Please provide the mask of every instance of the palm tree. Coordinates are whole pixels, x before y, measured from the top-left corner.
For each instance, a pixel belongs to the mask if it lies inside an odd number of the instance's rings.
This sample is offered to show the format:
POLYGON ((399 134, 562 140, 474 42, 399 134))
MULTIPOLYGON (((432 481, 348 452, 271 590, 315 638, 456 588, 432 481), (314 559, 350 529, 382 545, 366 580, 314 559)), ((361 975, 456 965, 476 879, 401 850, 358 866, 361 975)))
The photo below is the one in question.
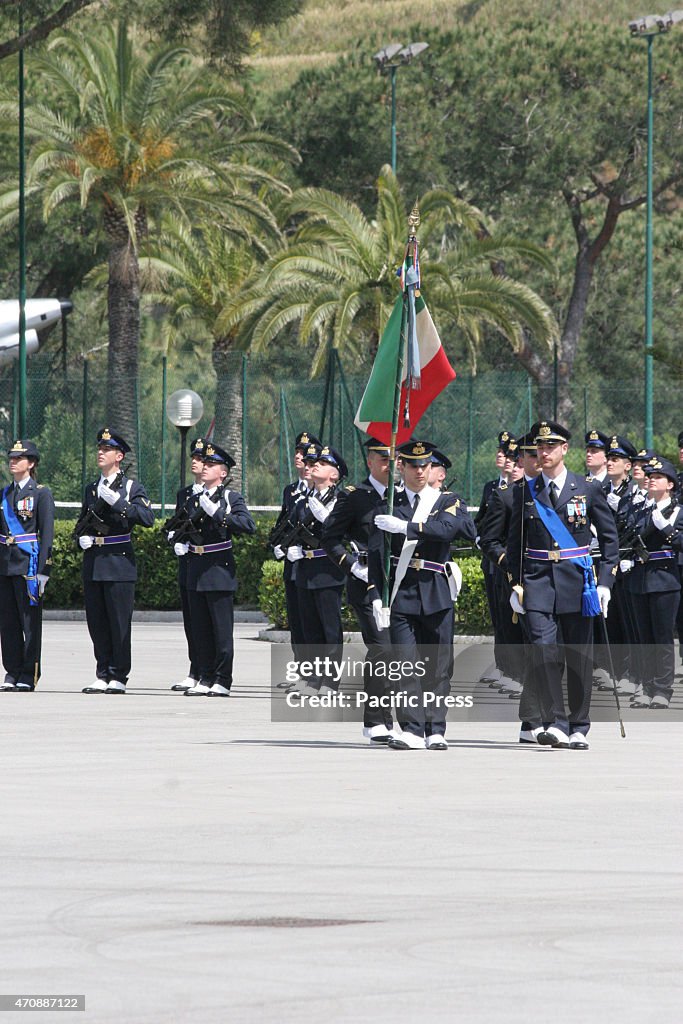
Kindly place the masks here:
MULTIPOLYGON (((143 278, 150 300, 166 308, 162 338, 167 350, 188 334, 209 336, 211 343, 211 359, 216 378, 215 419, 215 439, 235 457, 234 477, 239 480, 242 470, 242 385, 240 372, 242 352, 236 349, 238 327, 223 332, 216 329, 217 315, 258 271, 263 261, 263 240, 232 239, 216 224, 196 225, 191 231, 182 220, 168 216, 164 219, 163 246, 142 261, 143 278)), ((275 232, 271 239, 273 246, 282 240, 275 232)))
MULTIPOLYGON (((299 342, 317 344, 311 374, 320 373, 330 346, 352 357, 375 348, 400 288, 393 270, 403 261, 408 214, 395 177, 387 165, 379 176, 376 217, 370 222, 356 205, 324 189, 306 188, 295 193, 289 207, 290 215, 303 218, 287 247, 271 256, 254 285, 229 301, 215 324, 219 331, 239 330, 241 337, 250 338, 253 351, 263 351, 289 324, 298 323, 299 342)), ((533 290, 504 273, 504 262, 518 256, 552 268, 547 255, 535 245, 511 237, 491 235, 479 210, 443 189, 428 191, 418 202, 422 219, 420 230, 423 284, 436 324, 452 324, 467 339, 472 367, 476 370, 476 354, 487 325, 502 333, 516 349, 527 330, 549 345, 558 331, 552 311, 533 290)))
MULTIPOLYGON (((107 304, 109 340, 106 418, 137 446, 136 392, 140 319, 139 243, 161 226, 162 211, 173 210, 179 219, 212 218, 233 238, 251 237, 255 232, 277 233, 274 217, 258 193, 280 188, 278 180, 250 161, 254 153, 271 152, 291 156, 291 148, 255 130, 253 120, 239 95, 207 80, 207 72, 182 48, 165 48, 149 54, 136 50, 133 30, 122 20, 118 25, 98 28, 98 37, 81 38, 67 33, 54 39, 39 67, 56 99, 53 105, 39 104, 26 111, 26 126, 34 141, 28 157, 27 197, 41 200, 45 220, 62 203, 75 202, 96 210, 105 240, 108 258, 107 304)), ((9 210, 11 196, 0 197, 0 209, 9 210)), ((15 215, 11 208, 4 219, 15 215)))

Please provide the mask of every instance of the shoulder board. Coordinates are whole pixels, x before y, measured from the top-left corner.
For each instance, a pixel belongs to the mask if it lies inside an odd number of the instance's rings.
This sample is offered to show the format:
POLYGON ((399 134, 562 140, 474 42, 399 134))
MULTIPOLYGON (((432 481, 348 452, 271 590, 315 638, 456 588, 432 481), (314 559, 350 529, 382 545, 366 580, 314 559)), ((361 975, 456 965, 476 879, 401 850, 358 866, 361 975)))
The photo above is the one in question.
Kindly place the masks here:
POLYGON ((448 490, 446 490, 442 492, 442 495, 449 495, 454 493, 448 490))
POLYGON ((42 484, 38 484, 36 485, 38 489, 41 489, 45 486, 42 484))
POLYGON ((356 487, 353 485, 347 485, 344 489, 345 493, 350 493, 356 490, 356 487))

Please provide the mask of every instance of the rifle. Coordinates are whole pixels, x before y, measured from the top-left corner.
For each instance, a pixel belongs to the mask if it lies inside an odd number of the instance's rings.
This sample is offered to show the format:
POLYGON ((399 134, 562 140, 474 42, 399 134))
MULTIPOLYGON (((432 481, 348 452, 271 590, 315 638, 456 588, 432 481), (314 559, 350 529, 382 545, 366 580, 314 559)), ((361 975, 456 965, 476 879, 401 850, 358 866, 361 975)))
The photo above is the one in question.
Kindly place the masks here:
POLYGON ((279 545, 284 548, 286 546, 281 542, 290 532, 295 525, 293 517, 294 517, 299 502, 306 499, 306 495, 300 492, 294 500, 288 514, 282 517, 282 519, 274 525, 269 536, 269 544, 274 547, 279 545))
MULTIPOLYGON (((199 545, 202 541, 202 527, 207 517, 199 502, 201 495, 193 494, 189 498, 185 505, 165 522, 161 528, 166 532, 173 532, 171 543, 186 542, 199 545)), ((217 504, 223 496, 227 482, 218 485, 212 499, 217 504)))
MULTIPOLYGON (((317 521, 307 506, 299 521, 294 523, 287 520, 289 531, 284 533, 279 543, 284 550, 293 545, 306 545, 314 549, 320 545, 320 538, 310 529, 317 521)), ((336 485, 331 485, 321 502, 325 505, 329 504, 335 496, 336 485)))
MULTIPOLYGON (((73 535, 76 540, 83 535, 94 534, 105 536, 111 532, 111 527, 103 520, 102 515, 111 507, 99 496, 92 507, 86 510, 85 514, 78 520, 74 529, 73 535)), ((118 490, 123 482, 124 474, 121 470, 111 484, 106 484, 113 490, 118 490)))

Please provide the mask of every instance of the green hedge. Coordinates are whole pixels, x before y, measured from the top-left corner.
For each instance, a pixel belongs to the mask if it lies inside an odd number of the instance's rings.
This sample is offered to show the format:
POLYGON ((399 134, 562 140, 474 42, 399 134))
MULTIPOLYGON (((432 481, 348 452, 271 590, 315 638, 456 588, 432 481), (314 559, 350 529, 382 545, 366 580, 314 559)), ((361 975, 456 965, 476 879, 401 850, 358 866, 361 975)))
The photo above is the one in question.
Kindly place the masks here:
MULTIPOLYGON (((480 561, 476 556, 457 559, 463 575, 463 586, 456 605, 456 633, 468 635, 483 635, 491 632, 491 624, 480 561)), ((283 563, 270 559, 262 564, 259 592, 259 607, 277 629, 288 629, 283 578, 283 563)), ((357 628, 352 610, 343 604, 343 622, 346 628, 357 628)))
MULTIPOLYGON (((283 578, 283 563, 272 560, 267 544, 273 516, 256 516, 256 532, 252 536, 236 538, 234 550, 239 584, 236 598, 237 604, 244 608, 260 608, 277 627, 287 628, 283 578)), ((136 529, 135 545, 138 574, 135 605, 137 609, 175 610, 180 608, 177 580, 177 559, 157 526, 150 529, 136 529)), ((78 609, 84 607, 81 577, 82 553, 72 540, 74 521, 56 521, 51 581, 46 590, 45 607, 55 609, 78 609)), ((456 632, 462 634, 483 634, 492 632, 479 558, 467 557, 457 559, 463 574, 463 588, 456 606, 456 632)), ((343 623, 346 628, 355 628, 355 620, 352 610, 343 605, 343 623)))

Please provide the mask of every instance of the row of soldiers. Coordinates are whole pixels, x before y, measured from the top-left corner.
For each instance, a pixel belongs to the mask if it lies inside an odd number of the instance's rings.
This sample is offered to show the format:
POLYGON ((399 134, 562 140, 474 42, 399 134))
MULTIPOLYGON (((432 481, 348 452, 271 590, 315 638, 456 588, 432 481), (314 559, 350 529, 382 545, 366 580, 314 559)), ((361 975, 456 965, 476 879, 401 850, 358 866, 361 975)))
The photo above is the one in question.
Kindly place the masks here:
MULTIPOLYGON (((342 647, 341 604, 344 584, 368 649, 365 710, 364 733, 371 741, 402 749, 447 749, 444 696, 449 692, 452 667, 453 603, 458 587, 458 568, 449 555, 454 540, 474 541, 478 527, 496 642, 491 685, 520 698, 521 741, 586 749, 590 698, 585 666, 594 631, 597 685, 607 687, 608 630, 620 696, 630 696, 635 707, 667 708, 674 681, 674 626, 680 603, 680 565, 683 542, 678 474, 670 462, 649 451, 637 451, 626 438, 593 430, 585 436, 588 477, 570 473, 563 464, 571 435, 561 424, 542 421, 521 439, 502 431, 498 441, 499 478, 489 484, 474 522, 459 496, 441 490, 450 461, 431 442, 412 439, 398 449, 400 476, 388 513, 389 447, 373 438, 366 442, 369 476, 358 485, 340 486, 348 471, 341 454, 304 431, 296 440, 297 481, 287 487, 272 538, 275 556, 285 560, 285 591, 295 659, 314 646, 338 660, 342 647), (390 710, 381 700, 385 680, 371 668, 400 646, 407 664, 417 662, 427 646, 435 651, 427 678, 406 671, 398 688, 405 697, 395 728, 390 710), (569 714, 565 709, 560 684, 565 660, 569 671, 569 714), (383 593, 387 584, 391 594, 389 618, 383 593)), ((176 554, 190 661, 189 677, 173 687, 191 696, 229 696, 232 681, 235 572, 232 535, 253 532, 255 526, 241 495, 228 487, 232 457, 213 443, 197 437, 191 451, 194 484, 179 492, 175 513, 164 527, 176 554)), ((141 483, 126 478, 121 466, 129 447, 120 435, 104 427, 97 435, 99 479, 87 487, 75 535, 84 554, 83 575, 87 621, 96 657, 96 678, 85 693, 125 693, 130 667, 130 639, 136 569, 132 541, 133 527, 153 525, 153 510, 141 483)), ((51 493, 34 481, 39 454, 32 442, 16 441, 8 454, 13 483, 3 490, 0 577, 0 627, 6 690, 34 690, 39 677, 40 599, 50 576, 54 508, 51 493)), ((337 686, 324 672, 307 685, 316 691, 337 686)))
MULTIPOLYGON (((646 449, 637 450, 627 438, 593 429, 585 433, 586 477, 574 474, 573 490, 567 490, 557 508, 573 539, 572 545, 553 540, 549 557, 535 549, 539 518, 538 496, 546 493, 543 458, 544 448, 537 423, 527 435, 514 439, 507 430, 499 433, 496 460, 500 476, 486 484, 476 521, 495 640, 495 662, 481 678, 511 698, 521 696, 522 740, 535 742, 540 734, 538 720, 548 718, 548 711, 537 707, 537 694, 524 678, 533 660, 525 655, 524 644, 531 640, 527 615, 530 600, 551 615, 563 615, 565 608, 562 581, 566 560, 576 565, 583 556, 577 548, 584 546, 606 591, 606 620, 594 618, 592 680, 597 689, 616 689, 619 697, 630 698, 632 708, 668 708, 674 685, 674 638, 677 619, 679 636, 683 636, 679 614, 683 547, 683 511, 679 503, 681 476, 671 462, 646 449), (521 585, 526 595, 526 609, 520 606, 511 587, 521 585), (587 506, 592 507, 596 521, 586 536, 587 506), (514 520, 515 494, 525 511, 521 519, 514 520), (564 548, 568 551, 565 559, 557 553, 564 548), (519 614, 511 615, 510 602, 519 614)), ((556 448, 566 448, 570 434, 558 424, 546 425, 556 448)), ((583 643, 582 638, 565 622, 564 644, 583 643)), ((589 701, 584 674, 581 690, 586 715, 589 701)), ((547 643, 549 634, 540 630, 541 642, 547 643)), ((683 432, 678 439, 683 462, 683 432)), ((544 538, 548 537, 547 522, 543 525, 544 538)))
MULTIPOLYGON (((235 462, 222 447, 198 437, 192 444, 192 469, 195 483, 179 491, 175 512, 165 532, 178 558, 180 591, 191 665, 189 678, 177 687, 192 696, 228 697, 232 683, 233 657, 233 598, 237 586, 232 536, 253 533, 256 527, 242 496, 228 487, 230 469, 235 462)), ((124 694, 131 669, 131 639, 135 584, 137 576, 133 539, 135 527, 150 528, 154 522, 154 512, 142 483, 127 477, 121 466, 130 447, 120 434, 106 426, 97 433, 98 479, 87 486, 73 536, 83 554, 82 574, 86 619, 95 657, 95 679, 82 689, 87 694, 124 694)), ((40 454, 33 441, 16 440, 7 454, 12 482, 2 492, 0 516, 0 637, 5 678, 0 690, 31 692, 39 681, 42 616, 42 596, 49 581, 54 535, 54 502, 50 490, 35 480, 40 454)))

